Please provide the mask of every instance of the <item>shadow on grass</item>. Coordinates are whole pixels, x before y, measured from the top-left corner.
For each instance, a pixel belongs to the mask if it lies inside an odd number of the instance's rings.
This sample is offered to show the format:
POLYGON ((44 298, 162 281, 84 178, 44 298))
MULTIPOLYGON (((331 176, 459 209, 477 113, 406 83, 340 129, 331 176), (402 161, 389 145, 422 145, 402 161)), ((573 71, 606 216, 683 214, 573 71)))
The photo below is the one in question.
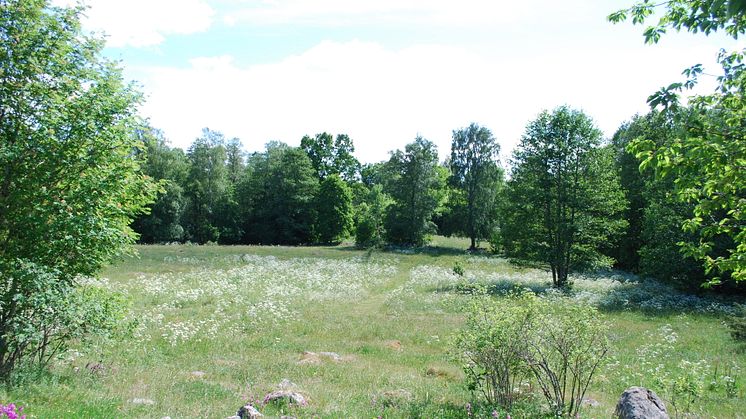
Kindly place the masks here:
POLYGON ((738 298, 709 294, 693 294, 658 281, 638 278, 625 273, 607 274, 600 273, 576 278, 567 288, 554 288, 551 282, 528 281, 524 282, 510 278, 485 281, 477 278, 463 279, 458 282, 429 287, 426 291, 434 293, 456 293, 464 295, 472 295, 485 293, 494 297, 502 297, 512 293, 528 290, 538 295, 553 298, 567 298, 572 301, 590 304, 598 308, 603 313, 636 313, 651 317, 663 318, 683 314, 720 318, 733 315, 738 303, 738 298))
POLYGON ((330 248, 332 249, 344 252, 357 252, 364 251, 368 254, 375 252, 386 254, 407 255, 425 255, 433 257, 448 256, 493 256, 493 254, 484 249, 471 250, 462 248, 447 246, 434 246, 412 247, 401 247, 387 246, 383 248, 368 249, 362 248, 352 245, 343 245, 330 248))

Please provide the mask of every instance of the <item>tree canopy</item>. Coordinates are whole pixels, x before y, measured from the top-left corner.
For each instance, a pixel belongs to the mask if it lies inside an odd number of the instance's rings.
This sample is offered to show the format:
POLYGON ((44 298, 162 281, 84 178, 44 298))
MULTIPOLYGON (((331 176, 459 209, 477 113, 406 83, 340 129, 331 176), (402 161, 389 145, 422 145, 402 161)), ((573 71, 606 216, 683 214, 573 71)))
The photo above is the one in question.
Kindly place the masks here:
POLYGON ((461 194, 460 199, 455 200, 456 204, 454 210, 461 222, 461 230, 471 239, 470 249, 475 249, 477 240, 488 238, 497 220, 495 212, 503 178, 503 173, 498 163, 499 145, 489 129, 473 123, 467 127, 453 131, 450 165, 450 183, 461 194))
POLYGON ((608 266, 612 262, 604 248, 626 226, 620 215, 626 203, 613 164, 611 149, 600 147, 601 133, 585 113, 561 106, 552 112, 543 112, 527 126, 526 131, 513 155, 512 177, 508 184, 506 219, 503 224, 503 241, 507 252, 510 256, 545 262, 551 268, 554 286, 566 286, 570 271, 597 266, 608 266))
MULTIPOLYGON (((737 282, 746 280, 746 233, 744 229, 746 204, 746 141, 744 137, 746 108, 744 57, 744 48, 736 51, 720 51, 717 58, 723 72, 717 78, 718 86, 712 94, 689 97, 689 106, 692 111, 684 123, 688 135, 660 144, 643 137, 629 145, 641 161, 641 169, 652 166, 659 177, 671 177, 680 200, 694 204, 693 215, 683 223, 685 231, 698 235, 698 242, 680 242, 685 253, 702 261, 706 271, 714 275, 709 284, 717 284, 730 277, 737 282), (725 239, 731 242, 725 253, 714 252, 717 243, 725 239)), ((633 24, 643 24, 659 9, 659 22, 645 28, 644 33, 646 43, 657 43, 668 29, 706 34, 721 31, 736 39, 746 31, 745 1, 740 0, 675 0, 658 4, 644 1, 608 16, 612 22, 620 22, 632 17, 633 24)), ((678 93, 694 86, 703 72, 702 66, 698 64, 684 71, 685 81, 672 83, 650 96, 648 100, 652 107, 661 107, 667 111, 675 111, 679 106, 678 93)))
POLYGON ((156 186, 140 172, 144 146, 137 134, 140 123, 134 115, 141 95, 123 80, 118 65, 101 57, 102 41, 83 34, 80 28, 81 8, 55 8, 40 0, 8 0, 1 3, 0 22, 0 374, 3 378, 22 359, 46 360, 55 355, 54 348, 64 348, 66 340, 103 327, 99 318, 88 317, 76 295, 76 278, 81 275, 93 275, 107 262, 126 251, 136 236, 129 223, 154 196, 156 186), (81 318, 91 322, 82 325, 81 318))
POLYGON ((443 187, 443 180, 438 171, 438 157, 436 145, 430 141, 418 136, 402 150, 393 152, 387 164, 391 179, 385 187, 389 195, 393 198, 394 202, 389 208, 386 223, 386 229, 388 240, 393 243, 404 245, 421 245, 425 243, 428 235, 435 232, 435 226, 432 221, 432 217, 440 201, 440 192, 443 187))

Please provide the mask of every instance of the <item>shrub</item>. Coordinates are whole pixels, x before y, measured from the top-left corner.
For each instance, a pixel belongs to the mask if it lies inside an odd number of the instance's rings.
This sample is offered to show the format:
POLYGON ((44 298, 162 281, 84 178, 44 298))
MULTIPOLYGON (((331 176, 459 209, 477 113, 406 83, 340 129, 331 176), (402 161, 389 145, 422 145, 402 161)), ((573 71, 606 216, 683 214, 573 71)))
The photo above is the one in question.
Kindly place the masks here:
POLYGON ((0 321, 0 329, 4 332, 0 339, 4 347, 0 351, 0 365, 6 375, 20 362, 45 366, 58 355, 68 349, 69 342, 83 340, 96 336, 111 336, 121 325, 126 313, 126 306, 122 298, 99 287, 88 285, 82 285, 61 280, 57 271, 28 262, 21 261, 11 266, 4 272, 11 280, 0 285, 1 295, 10 295, 8 299, 0 300, 0 312, 4 313, 0 321))
POLYGON ((524 360, 529 366, 545 397, 557 414, 577 415, 583 398, 591 380, 608 353, 609 347, 607 336, 608 326, 594 307, 580 304, 557 304, 537 299, 537 310, 536 329, 531 331, 524 355, 524 360))
POLYGON ((93 307, 98 303, 82 296, 76 288, 76 277, 94 275, 111 260, 127 252, 136 237, 130 226, 133 217, 143 212, 154 197, 158 187, 140 171, 145 155, 139 133, 144 128, 135 111, 142 96, 124 80, 117 64, 102 57, 103 40, 83 33, 80 22, 85 9, 81 4, 70 9, 53 7, 46 1, 2 0, 0 19, 0 70, 3 80, 17 80, 1 85, 2 113, 0 128, 0 287, 0 380, 7 380, 13 368, 26 360, 46 362, 66 345, 66 339, 75 339, 99 329, 98 315, 107 315, 108 307, 99 312, 93 307))
POLYGON ((456 338, 456 350, 463 363, 469 387, 482 393, 489 403, 496 403, 509 408, 517 396, 516 389, 528 381, 537 384, 555 414, 575 416, 578 412, 583 398, 598 368, 605 358, 609 348, 607 337, 608 326, 596 309, 586 305, 567 303, 562 304, 537 297, 532 292, 511 294, 497 301, 483 295, 475 299, 470 307, 466 324, 456 338))
POLYGON ((519 388, 528 376, 529 371, 523 359, 527 336, 536 328, 535 322, 536 316, 533 294, 511 294, 499 304, 495 304, 489 297, 479 296, 472 301, 465 326, 457 336, 455 344, 457 356, 462 362, 469 389, 480 392, 490 404, 498 404, 510 408, 516 397, 514 389, 519 388))

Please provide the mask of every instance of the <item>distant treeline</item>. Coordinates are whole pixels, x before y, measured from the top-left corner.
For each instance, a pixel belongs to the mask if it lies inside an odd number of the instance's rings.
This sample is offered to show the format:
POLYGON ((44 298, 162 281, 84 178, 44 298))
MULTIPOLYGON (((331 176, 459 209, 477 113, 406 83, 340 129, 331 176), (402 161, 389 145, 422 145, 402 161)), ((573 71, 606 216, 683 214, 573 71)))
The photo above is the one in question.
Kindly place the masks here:
MULTIPOLYGON (((691 217, 694 206, 677 199, 672 182, 640 169, 638 159, 626 149, 629 143, 641 137, 661 145, 672 138, 686 136, 686 109, 678 110, 678 117, 656 112, 634 117, 622 125, 611 140, 605 140, 590 118, 581 112, 562 106, 531 121, 507 165, 508 177, 498 157, 500 147, 490 130, 475 124, 454 130, 450 157, 440 163, 435 144, 419 136, 401 150, 392 151, 387 161, 362 165, 354 156, 353 140, 346 135, 322 133, 302 138, 299 148, 271 141, 263 151, 246 155, 238 138, 227 139, 219 132, 205 129, 186 152, 170 147, 159 131, 145 128, 140 134, 148 155, 143 172, 161 182, 161 193, 148 214, 139 217, 133 225, 143 243, 186 242, 232 244, 332 244, 353 238, 359 247, 423 246, 433 234, 469 236, 473 249, 486 240, 493 250, 517 259, 536 261, 550 265, 556 286, 566 285, 570 271, 612 266, 685 285, 698 285, 707 279, 701 263, 681 253, 680 243, 697 239, 681 227, 691 217)), ((724 253, 733 243, 725 235, 712 251, 724 253)))

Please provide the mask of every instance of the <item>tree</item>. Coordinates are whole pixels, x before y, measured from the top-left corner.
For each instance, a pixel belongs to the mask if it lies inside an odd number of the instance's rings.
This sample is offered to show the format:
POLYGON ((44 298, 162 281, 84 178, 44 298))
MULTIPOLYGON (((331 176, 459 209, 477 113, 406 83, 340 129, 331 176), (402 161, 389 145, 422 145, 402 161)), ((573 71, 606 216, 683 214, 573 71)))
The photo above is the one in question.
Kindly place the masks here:
POLYGON ((162 187, 155 202, 150 207, 150 213, 138 216, 133 222, 132 227, 140 236, 139 241, 145 243, 160 243, 184 240, 185 231, 182 225, 182 217, 186 203, 182 187, 184 183, 189 169, 188 162, 182 149, 169 147, 161 132, 146 126, 144 129, 138 130, 140 137, 146 148, 146 160, 143 165, 143 172, 153 179, 162 183, 162 187))
POLYGON ((190 165, 186 183, 186 195, 189 199, 186 214, 186 223, 190 239, 200 243, 205 243, 210 241, 217 242, 220 236, 220 230, 217 225, 219 218, 221 204, 229 198, 230 189, 226 167, 226 155, 223 134, 204 128, 201 137, 197 138, 190 147, 187 153, 190 165))
POLYGON ((115 64, 100 57, 103 42, 82 33, 80 27, 81 8, 67 9, 53 7, 41 0, 1 0, 0 8, 0 379, 6 379, 19 363, 31 362, 46 363, 64 349, 71 339, 81 340, 91 333, 105 333, 113 328, 118 320, 111 317, 118 306, 107 291, 93 292, 77 284, 77 277, 94 275, 111 259, 128 251, 136 236, 128 224, 154 197, 156 186, 140 172, 143 146, 135 133, 139 123, 134 115, 141 96, 122 80, 121 71, 115 64))
POLYGON ((329 176, 321 181, 318 195, 316 201, 316 209, 317 213, 316 232, 321 243, 338 243, 348 237, 352 231, 353 221, 352 192, 350 188, 338 175, 334 174, 329 176))
POLYGON ((437 147, 430 141, 418 136, 415 141, 407 145, 404 151, 398 150, 393 153, 387 165, 392 176, 386 188, 386 192, 393 198, 394 202, 389 208, 386 220, 386 229, 388 241, 395 244, 420 246, 426 243, 428 235, 435 232, 435 226, 431 219, 442 198, 443 180, 438 170, 438 160, 437 147))
POLYGON ((311 160, 320 180, 324 179, 330 175, 337 174, 344 180, 348 182, 353 182, 358 179, 358 175, 360 170, 360 164, 353 154, 355 149, 352 140, 345 134, 338 134, 336 139, 329 133, 323 132, 312 138, 306 135, 302 138, 300 147, 306 152, 311 160))
POLYGON ((226 158, 226 167, 228 180, 234 188, 239 183, 245 171, 244 154, 243 147, 239 138, 233 138, 225 144, 226 158))
POLYGON ((319 186, 318 178, 310 160, 303 150, 289 146, 283 143, 273 142, 268 144, 264 153, 255 153, 249 158, 246 175, 239 188, 245 222, 245 241, 250 243, 271 244, 286 244, 290 245, 310 243, 314 240, 315 204, 319 186))
POLYGON ((468 127, 453 131, 450 166, 451 172, 450 182, 463 196, 454 212, 464 216, 459 217, 462 221, 462 230, 471 240, 470 250, 476 249, 476 240, 488 238, 496 221, 495 212, 497 205, 497 198, 503 178, 503 174, 498 162, 499 146, 489 129, 473 123, 468 127))
MULTIPOLYGON (((653 111, 643 116, 636 116, 630 122, 623 124, 613 137, 612 144, 616 151, 616 163, 628 206, 624 216, 629 224, 614 253, 620 267, 652 277, 684 284, 701 283, 704 276, 703 270, 695 260, 681 253, 677 244, 683 241, 695 242, 696 238, 693 234, 682 231, 681 226, 684 221, 692 216, 693 205, 678 201, 675 196, 675 186, 671 179, 660 179, 655 177, 651 170, 639 171, 639 162, 633 153, 628 151, 627 146, 638 138, 646 138, 661 146, 672 139, 687 135, 684 127, 679 118, 671 118, 671 114, 653 111)), ((682 116, 688 111, 683 109, 676 114, 682 116)))
POLYGON ((569 272, 597 266, 608 266, 611 262, 609 244, 626 226, 620 215, 624 208, 624 198, 613 163, 612 149, 599 147, 601 134, 590 118, 582 112, 565 107, 559 107, 551 113, 543 111, 536 120, 529 123, 519 145, 513 155, 511 179, 508 184, 508 200, 503 231, 503 243, 509 256, 547 263, 552 271, 553 285, 559 287, 567 286, 569 272))
POLYGON ((385 194, 381 185, 374 185, 370 190, 365 202, 361 203, 359 210, 359 218, 355 232, 355 241, 357 246, 361 248, 372 248, 384 246, 386 235, 384 223, 385 218, 388 208, 391 204, 391 198, 385 194))
MULTIPOLYGON (((697 243, 681 243, 683 252, 703 262, 706 272, 715 275, 708 284, 717 284, 730 277, 736 282, 746 280, 746 232, 744 228, 746 209, 746 120, 746 107, 744 55, 746 48, 731 52, 720 51, 718 59, 723 74, 717 77, 718 85, 714 94, 690 97, 689 106, 696 117, 690 118, 686 124, 688 135, 684 138, 677 138, 658 146, 651 140, 642 138, 629 146, 641 161, 641 168, 654 167, 658 176, 672 178, 679 199, 694 204, 693 216, 683 223, 685 230, 700 237, 697 243), (721 254, 714 253, 717 242, 730 241, 726 252, 721 254)), ((657 23, 644 29, 645 43, 657 43, 668 29, 706 34, 723 31, 735 39, 746 32, 746 3, 742 0, 673 0, 658 4, 644 1, 609 15, 609 21, 620 22, 631 16, 634 24, 644 24, 657 8, 663 8, 657 23)), ((687 80, 669 85, 650 96, 647 100, 652 107, 662 107, 666 111, 678 108, 678 94, 696 84, 703 70, 701 65, 696 65, 684 71, 687 80)))

